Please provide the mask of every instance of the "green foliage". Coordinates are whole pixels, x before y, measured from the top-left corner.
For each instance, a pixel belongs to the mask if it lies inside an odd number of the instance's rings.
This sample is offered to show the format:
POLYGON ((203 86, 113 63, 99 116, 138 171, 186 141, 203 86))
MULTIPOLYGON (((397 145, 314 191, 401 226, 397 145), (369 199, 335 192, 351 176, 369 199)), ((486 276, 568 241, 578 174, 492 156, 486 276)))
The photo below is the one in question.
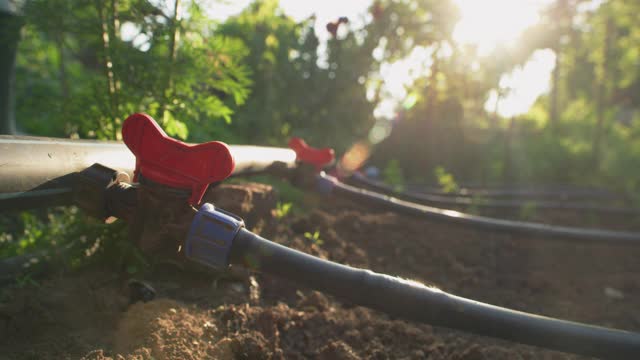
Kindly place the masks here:
POLYGON ((311 241, 313 245, 320 246, 324 243, 324 241, 320 239, 320 232, 317 230, 312 233, 310 232, 306 232, 303 234, 305 238, 311 241))
POLYGON ((198 129, 196 140, 209 139, 221 128, 230 122, 236 107, 244 103, 249 96, 250 70, 243 62, 249 51, 241 40, 222 36, 209 36, 215 28, 215 23, 203 16, 196 2, 190 3, 188 18, 179 18, 145 0, 77 3, 69 0, 31 0, 25 8, 26 23, 18 54, 16 79, 18 104, 16 108, 18 124, 24 131, 40 135, 89 137, 105 139, 116 139, 120 137, 120 126, 125 117, 134 112, 145 111, 160 121, 170 135, 186 139, 190 135, 189 128, 198 129), (134 37, 126 42, 121 34, 124 24, 134 37), (134 40, 147 38, 140 43, 134 40))
POLYGON ((36 287, 40 287, 40 284, 35 280, 33 278, 31 274, 25 274, 27 275, 23 275, 16 277, 15 281, 16 285, 17 288, 36 287))
POLYGON ((278 202, 275 210, 274 215, 277 219, 281 219, 288 216, 290 213, 293 207, 293 203, 289 202, 278 202))
POLYGON ((519 215, 520 219, 527 221, 528 220, 533 220, 536 215, 537 211, 537 205, 535 201, 528 201, 520 208, 519 215))
POLYGON ((445 170, 445 168, 441 166, 435 167, 434 173, 436 177, 438 183, 442 190, 446 193, 454 193, 459 191, 459 187, 455 180, 453 175, 445 170))
POLYGON ((0 257, 6 257, 31 253, 34 249, 49 248, 53 246, 66 244, 66 236, 69 226, 76 224, 77 208, 68 208, 50 212, 45 215, 36 215, 32 213, 24 212, 17 215, 15 221, 9 221, 1 226, 0 242, 2 245, 0 248, 0 257), (16 228, 14 224, 18 225, 16 228))
POLYGON ((398 161, 394 159, 391 159, 384 168, 382 173, 384 182, 394 187, 395 191, 403 191, 405 184, 403 173, 398 161))
MULTIPOLYGON (((48 211, 25 212, 9 217, 4 218, 0 226, 0 258, 11 257, 24 254, 34 254, 36 259, 42 257, 55 258, 60 265, 70 268, 76 268, 97 263, 102 263, 131 272, 135 272, 148 268, 149 262, 127 238, 125 225, 121 222, 108 225, 87 216, 78 211, 74 206, 67 208, 58 208, 48 211)), ((25 282, 30 280, 28 273, 24 279, 15 279, 19 282, 25 282)), ((39 262, 34 262, 30 265, 34 267, 39 266, 39 262)))
MULTIPOLYGON (((640 114, 640 69, 637 65, 640 58, 640 32, 639 3, 617 0, 607 0, 587 11, 586 1, 560 0, 549 4, 539 23, 527 30, 518 46, 502 47, 489 56, 479 57, 472 47, 466 47, 453 43, 445 25, 436 34, 433 27, 425 28, 417 27, 405 32, 409 38, 430 39, 422 44, 433 51, 429 75, 417 80, 407 93, 418 94, 418 102, 411 107, 399 110, 397 122, 390 137, 381 143, 373 157, 374 163, 383 164, 396 158, 408 179, 426 178, 438 166, 446 167, 459 181, 492 183, 508 181, 527 183, 570 183, 600 185, 638 193, 632 162, 639 160, 635 149, 640 139, 633 135, 634 121, 640 114), (500 90, 499 79, 504 73, 525 62, 537 49, 551 49, 557 55, 556 72, 552 78, 550 93, 542 95, 528 113, 515 120, 512 128, 509 121, 483 108, 491 89, 500 90), (437 56, 444 45, 453 48, 449 56, 437 56)), ((438 7, 423 1, 390 2, 378 1, 383 11, 382 17, 386 27, 415 24, 420 12, 436 14, 438 7), (385 13, 387 9, 394 9, 393 18, 385 13), (418 10, 413 12, 401 10, 405 6, 418 10)), ((390 44, 393 56, 405 57, 411 48, 390 44)), ((420 42, 413 40, 411 46, 420 42)))
POLYGON ((310 19, 298 23, 283 15, 276 1, 255 1, 243 13, 229 19, 218 28, 215 33, 242 39, 250 49, 247 61, 253 72, 252 96, 237 113, 230 127, 248 142, 258 144, 284 145, 291 136, 301 136, 311 143, 334 147, 339 151, 345 149, 357 138, 365 135, 373 123, 372 112, 376 104, 367 100, 365 84, 359 80, 367 77, 373 63, 371 56, 371 44, 357 42, 355 32, 349 32, 345 39, 329 41, 325 63, 320 67, 321 60, 318 55, 319 41, 314 31, 315 19, 310 19))

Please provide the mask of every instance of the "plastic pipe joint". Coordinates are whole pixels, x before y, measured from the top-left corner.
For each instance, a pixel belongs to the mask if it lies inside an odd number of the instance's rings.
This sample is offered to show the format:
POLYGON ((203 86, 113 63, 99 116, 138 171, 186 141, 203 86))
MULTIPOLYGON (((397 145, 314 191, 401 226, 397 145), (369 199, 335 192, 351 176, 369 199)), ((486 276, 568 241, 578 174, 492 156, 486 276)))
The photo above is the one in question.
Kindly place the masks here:
POLYGON ((229 266, 229 256, 234 238, 245 225, 242 219, 232 214, 220 209, 215 208, 211 203, 204 203, 194 217, 185 244, 185 255, 190 259, 205 265, 216 268, 225 268, 229 266))

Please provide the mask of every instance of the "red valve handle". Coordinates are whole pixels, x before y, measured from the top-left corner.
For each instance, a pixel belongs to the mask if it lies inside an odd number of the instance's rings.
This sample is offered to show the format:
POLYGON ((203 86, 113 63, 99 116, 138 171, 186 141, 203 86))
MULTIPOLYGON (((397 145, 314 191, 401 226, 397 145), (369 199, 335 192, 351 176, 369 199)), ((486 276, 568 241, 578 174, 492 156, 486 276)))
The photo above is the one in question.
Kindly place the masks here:
POLYGON ((150 116, 142 113, 137 113, 128 117, 123 124, 122 135, 124 142, 136 157, 136 166, 133 181, 137 181, 140 173, 146 178, 164 185, 192 190, 189 204, 196 205, 200 202, 209 184, 223 180, 231 174, 235 166, 234 159, 228 146, 222 142, 214 141, 201 144, 189 144, 170 138, 150 116))
POLYGON ((321 149, 310 147, 303 139, 296 137, 290 139, 288 146, 296 153, 296 159, 301 162, 311 164, 315 166, 317 171, 319 171, 325 166, 334 161, 335 157, 335 153, 333 149, 329 148, 323 148, 321 149))

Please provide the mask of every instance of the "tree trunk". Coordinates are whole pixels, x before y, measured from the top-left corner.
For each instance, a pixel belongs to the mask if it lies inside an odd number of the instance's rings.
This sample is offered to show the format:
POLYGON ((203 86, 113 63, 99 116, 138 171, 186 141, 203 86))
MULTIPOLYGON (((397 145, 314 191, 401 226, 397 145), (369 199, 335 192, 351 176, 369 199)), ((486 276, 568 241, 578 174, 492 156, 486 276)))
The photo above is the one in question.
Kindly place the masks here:
POLYGON ((15 115, 15 99, 14 97, 15 69, 17 49, 20 36, 20 30, 23 24, 23 20, 19 17, 12 14, 0 11, 0 33, 4 35, 2 51, 0 51, 0 134, 16 134, 15 115))
POLYGON ((418 160, 418 173, 420 177, 433 175, 430 173, 424 174, 436 166, 435 160, 438 147, 436 143, 438 137, 434 133, 435 126, 434 126, 436 110, 437 94, 437 78, 439 71, 439 62, 438 55, 440 48, 439 43, 434 50, 432 57, 431 73, 429 80, 428 91, 426 99, 426 110, 417 128, 416 134, 414 134, 414 142, 419 150, 417 156, 418 160))
POLYGON ((110 127, 111 129, 113 138, 117 139, 118 132, 117 130, 116 121, 118 110, 117 88, 115 74, 113 67, 112 52, 112 48, 110 35, 111 31, 108 20, 104 7, 104 2, 100 0, 96 0, 96 7, 97 9, 101 27, 101 37, 104 55, 103 56, 103 66, 105 75, 107 82, 107 93, 109 100, 109 109, 111 121, 110 127))
POLYGON ((514 134, 515 126, 515 118, 513 117, 509 120, 509 125, 505 137, 504 153, 503 162, 503 172, 502 176, 504 185, 510 185, 514 182, 512 151, 512 143, 514 134))
POLYGON ((549 119, 551 130, 554 136, 557 135, 559 118, 558 107, 559 88, 560 82, 560 58, 561 54, 559 41, 554 50, 555 54, 555 63, 554 68, 552 74, 552 83, 550 95, 550 106, 549 119))
POLYGON ((67 76, 64 46, 64 35, 61 31, 60 33, 56 34, 56 45, 58 52, 59 60, 58 67, 59 73, 60 87, 62 95, 66 102, 70 95, 69 85, 67 76))
POLYGON ((181 0, 175 0, 173 16, 171 23, 171 31, 169 39, 169 53, 167 59, 167 67, 163 92, 163 99, 164 99, 162 108, 163 112, 167 109, 169 98, 173 93, 173 77, 177 48, 177 44, 179 41, 180 34, 179 30, 180 12, 179 14, 181 0))
POLYGON ((605 38, 603 52, 603 61, 596 91, 596 126, 594 130, 594 134, 592 148, 593 169, 599 169, 601 158, 601 150, 604 132, 605 118, 605 112, 607 104, 606 99, 608 95, 607 85, 609 70, 611 46, 612 46, 614 38, 613 29, 613 21, 610 17, 606 22, 605 38))

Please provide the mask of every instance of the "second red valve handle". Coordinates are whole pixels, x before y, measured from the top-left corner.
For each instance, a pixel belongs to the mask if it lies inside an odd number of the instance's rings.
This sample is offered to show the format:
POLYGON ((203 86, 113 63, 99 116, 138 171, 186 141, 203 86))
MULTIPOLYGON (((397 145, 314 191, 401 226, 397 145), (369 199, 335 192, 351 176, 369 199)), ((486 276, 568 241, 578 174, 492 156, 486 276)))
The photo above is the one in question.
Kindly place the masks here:
POLYGON ((326 166, 332 163, 335 158, 335 153, 333 149, 329 148, 321 148, 321 149, 310 147, 303 139, 296 137, 290 139, 288 145, 296 154, 296 160, 300 162, 314 165, 317 171, 319 171, 326 166))

